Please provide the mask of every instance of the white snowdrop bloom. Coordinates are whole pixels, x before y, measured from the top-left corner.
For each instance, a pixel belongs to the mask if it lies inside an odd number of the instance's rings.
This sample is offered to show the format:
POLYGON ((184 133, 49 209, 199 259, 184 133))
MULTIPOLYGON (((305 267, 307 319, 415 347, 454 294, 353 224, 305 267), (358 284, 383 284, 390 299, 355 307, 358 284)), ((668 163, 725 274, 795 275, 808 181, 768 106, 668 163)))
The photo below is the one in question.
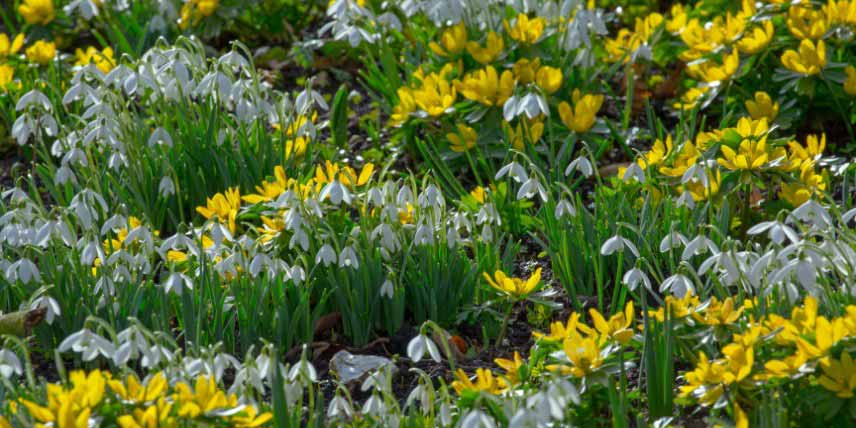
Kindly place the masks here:
POLYGON ((59 352, 66 352, 69 350, 82 354, 83 361, 91 361, 96 358, 99 354, 107 358, 112 358, 116 350, 114 344, 108 340, 86 328, 74 333, 73 333, 60 343, 58 347, 59 352))
POLYGON ((15 375, 19 376, 23 374, 23 367, 19 358, 15 353, 8 349, 0 349, 0 375, 7 379, 15 375))
POLYGON ((647 289, 652 292, 652 286, 649 278, 641 269, 637 268, 632 268, 625 273, 622 278, 622 282, 627 286, 630 291, 635 291, 638 287, 640 283, 647 289))
POLYGON ((426 335, 420 334, 415 337, 408 343, 407 352, 408 357, 415 362, 419 362, 427 352, 432 359, 436 362, 441 362, 442 360, 439 350, 435 343, 426 335))
POLYGON ((695 288, 691 280, 682 274, 675 274, 666 279, 661 285, 659 291, 662 293, 668 291, 677 298, 683 298, 688 293, 695 294, 695 288))
POLYGON ((610 255, 618 251, 623 251, 626 249, 630 251, 634 256, 639 257, 639 253, 635 245, 629 240, 617 234, 605 241, 600 250, 601 254, 605 256, 610 255))

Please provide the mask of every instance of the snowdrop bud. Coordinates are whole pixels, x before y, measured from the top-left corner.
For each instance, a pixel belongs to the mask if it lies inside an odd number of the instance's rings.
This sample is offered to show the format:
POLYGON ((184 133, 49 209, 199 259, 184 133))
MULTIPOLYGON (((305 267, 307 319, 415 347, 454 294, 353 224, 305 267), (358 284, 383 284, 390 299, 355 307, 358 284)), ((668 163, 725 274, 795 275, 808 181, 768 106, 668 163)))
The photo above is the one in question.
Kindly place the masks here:
POLYGON ((392 281, 387 278, 382 285, 380 289, 380 297, 386 297, 392 299, 394 296, 394 285, 392 281))

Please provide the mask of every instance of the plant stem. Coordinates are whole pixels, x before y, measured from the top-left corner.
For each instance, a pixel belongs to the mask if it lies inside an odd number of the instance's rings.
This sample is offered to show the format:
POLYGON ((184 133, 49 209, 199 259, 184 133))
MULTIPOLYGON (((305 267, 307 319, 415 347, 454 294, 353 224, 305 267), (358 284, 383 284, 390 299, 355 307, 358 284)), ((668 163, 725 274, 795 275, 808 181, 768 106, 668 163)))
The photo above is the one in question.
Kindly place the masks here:
POLYGON ((515 302, 511 302, 504 316, 502 326, 499 334, 495 342, 495 346, 500 346, 505 336, 507 328, 514 305, 515 302))

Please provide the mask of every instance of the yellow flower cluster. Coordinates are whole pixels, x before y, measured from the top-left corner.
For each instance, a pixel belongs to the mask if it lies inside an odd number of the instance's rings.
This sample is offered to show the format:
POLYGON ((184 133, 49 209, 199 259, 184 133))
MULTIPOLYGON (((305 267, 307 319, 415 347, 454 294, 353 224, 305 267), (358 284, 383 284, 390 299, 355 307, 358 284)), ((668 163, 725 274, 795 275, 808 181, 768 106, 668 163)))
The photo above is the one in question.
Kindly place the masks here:
MULTIPOLYGON (((808 135, 805 146, 795 141, 788 142, 787 147, 768 143, 768 118, 777 116, 779 107, 766 93, 758 92, 753 100, 747 101, 747 109, 754 118, 742 117, 735 127, 699 133, 693 141, 688 140, 676 147, 670 135, 664 141, 657 139, 649 151, 643 153, 635 160, 638 166, 652 174, 659 174, 659 183, 672 183, 682 178, 691 167, 706 164, 703 154, 713 147, 719 147, 713 156, 719 168, 710 168, 706 173, 708 177, 706 186, 696 177, 685 184, 673 185, 677 195, 687 190, 695 201, 707 200, 720 192, 723 174, 741 174, 748 173, 778 183, 779 187, 778 197, 795 206, 800 205, 812 197, 822 195, 828 188, 827 171, 817 169, 817 162, 822 155, 826 145, 826 136, 808 135), (790 173, 790 178, 779 179, 781 173, 790 173)), ((620 169, 618 177, 623 177, 625 169, 620 169)))
POLYGON ((181 8, 179 26, 182 30, 186 30, 188 27, 198 25, 201 20, 214 14, 219 6, 219 0, 191 0, 185 2, 181 8))
POLYGON ((579 378, 589 375, 604 365, 609 355, 604 351, 608 348, 614 351, 619 351, 612 345, 626 345, 632 339, 634 334, 632 325, 635 318, 634 306, 632 300, 626 306, 623 312, 618 313, 607 319, 596 309, 590 309, 589 314, 591 318, 593 328, 580 321, 580 315, 575 312, 571 313, 566 323, 554 322, 550 325, 550 330, 548 334, 534 332, 533 337, 537 340, 547 343, 561 344, 568 361, 563 361, 547 366, 548 370, 564 374, 569 374, 579 378))
MULTIPOLYGON (((731 400, 739 400, 741 391, 751 390, 772 379, 798 380, 807 378, 809 374, 816 373, 816 384, 842 398, 852 398, 856 392, 856 373, 852 356, 846 348, 837 357, 832 353, 837 344, 847 342, 856 338, 856 305, 847 306, 844 316, 828 318, 818 314, 818 304, 816 299, 807 296, 802 306, 794 307, 789 318, 774 314, 761 317, 757 322, 750 316, 744 325, 721 350, 721 357, 712 360, 703 352, 699 352, 697 366, 683 375, 688 383, 680 388, 682 397, 693 398, 702 405, 713 405, 729 390, 731 400)), ((705 310, 708 314, 703 319, 709 319, 712 311, 725 314, 725 318, 719 317, 710 325, 718 325, 719 320, 734 325, 743 314, 743 307, 736 309, 727 300, 722 303, 716 302, 718 308, 705 310)))
POLYGON ((636 18, 633 31, 627 28, 621 28, 615 38, 609 38, 604 41, 604 47, 608 54, 607 60, 611 62, 623 61, 625 63, 630 61, 630 54, 651 41, 664 22, 664 16, 658 13, 653 13, 643 18, 636 18))
POLYGON ((70 385, 53 383, 46 386, 46 403, 23 399, 19 399, 37 428, 55 427, 76 428, 87 428, 97 421, 104 423, 109 419, 121 428, 174 427, 214 420, 219 420, 232 426, 249 428, 263 426, 273 418, 270 412, 260 413, 254 405, 239 405, 237 395, 226 393, 216 385, 213 377, 199 376, 193 386, 179 381, 171 391, 166 378, 161 371, 142 382, 133 373, 123 380, 113 378, 110 372, 95 370, 90 372, 75 371, 70 374, 70 385))

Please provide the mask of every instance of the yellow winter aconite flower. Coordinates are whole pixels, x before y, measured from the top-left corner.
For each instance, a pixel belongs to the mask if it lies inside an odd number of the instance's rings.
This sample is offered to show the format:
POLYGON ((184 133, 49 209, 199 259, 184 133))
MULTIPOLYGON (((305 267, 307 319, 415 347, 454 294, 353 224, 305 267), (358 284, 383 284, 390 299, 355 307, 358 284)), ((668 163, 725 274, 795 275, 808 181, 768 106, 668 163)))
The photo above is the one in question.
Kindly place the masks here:
POLYGON ((10 39, 8 35, 4 33, 0 33, 0 58, 6 57, 10 55, 13 55, 19 52, 23 46, 25 38, 23 33, 18 34, 15 38, 10 41, 10 39))
POLYGON ((508 122, 503 122, 503 129, 507 134, 513 149, 521 151, 525 149, 525 143, 528 142, 535 145, 540 139, 544 130, 544 125, 540 118, 537 118, 532 120, 522 120, 516 127, 512 127, 508 122))
POLYGON ((788 50, 783 53, 781 57, 782 64, 788 69, 794 72, 807 76, 818 74, 825 68, 827 63, 826 54, 826 47, 823 40, 819 40, 816 44, 808 39, 803 39, 800 43, 798 52, 794 50, 788 50))
POLYGON ((52 42, 47 42, 42 40, 38 40, 32 45, 26 49, 25 54, 28 60, 33 63, 41 65, 46 65, 52 62, 56 54, 56 45, 52 42))
POLYGON ((530 294, 536 288, 540 281, 541 275, 541 268, 539 267, 529 278, 525 280, 518 278, 506 276, 505 273, 500 270, 495 271, 493 278, 485 271, 483 274, 484 279, 494 288, 500 292, 516 299, 524 298, 530 294))
POLYGON ((766 145, 766 136, 757 140, 751 139, 746 139, 742 140, 737 151, 726 145, 722 145, 721 150, 723 157, 717 159, 718 163, 727 169, 732 170, 756 170, 761 168, 768 162, 769 158, 766 145))
POLYGON ((447 137, 450 143, 451 150, 457 152, 465 152, 475 147, 477 141, 478 135, 474 129, 464 124, 457 124, 458 133, 448 133, 447 137))
POLYGON ((204 415, 214 410, 227 409, 235 408, 238 405, 237 398, 234 394, 227 396, 225 392, 217 387, 216 383, 213 376, 206 376, 202 375, 197 378, 193 387, 183 382, 179 382, 175 387, 174 401, 178 408, 178 415, 182 417, 196 418, 200 415, 204 415))
POLYGON ((450 27, 443 31, 440 37, 440 43, 432 42, 429 44, 429 48, 437 55, 443 57, 454 56, 459 54, 466 48, 467 42, 467 30, 464 21, 450 27))
POLYGON ((105 392, 106 377, 102 372, 95 370, 87 374, 82 371, 75 371, 70 373, 71 388, 67 388, 58 384, 47 384, 48 405, 44 406, 25 399, 20 400, 21 404, 27 409, 31 417, 37 422, 36 427, 42 428, 50 426, 74 428, 89 428, 91 409, 101 403, 105 392))
POLYGON ((95 64, 98 69, 105 73, 107 73, 114 68, 116 63, 113 50, 109 47, 104 48, 102 51, 98 51, 95 47, 90 46, 84 51, 78 48, 75 52, 76 60, 75 66, 84 66, 90 64, 90 63, 95 64))
POLYGON ((633 302, 629 301, 626 306, 624 312, 614 315, 607 321, 601 313, 593 308, 589 311, 594 327, 600 334, 602 340, 614 340, 622 344, 627 344, 633 336, 633 330, 631 326, 634 320, 635 315, 633 302))
POLYGON ((589 130, 594 125, 597 113, 601 107, 604 100, 604 95, 592 95, 590 94, 582 95, 578 89, 575 89, 572 95, 573 109, 566 101, 559 104, 558 109, 561 120, 567 127, 577 133, 583 133, 589 130))
POLYGON ((515 351, 511 359, 498 358, 493 361, 506 372, 504 377, 507 379, 509 386, 519 384, 521 380, 519 377, 519 372, 524 363, 523 359, 517 351, 515 351))
POLYGON ((397 92, 399 103, 394 107, 390 117, 390 122, 392 126, 398 126, 407 121, 412 113, 416 112, 417 106, 412 92, 409 88, 404 87, 397 89, 397 92))
MULTIPOLYGON (((848 65, 845 70, 847 77, 843 84, 844 92, 851 96, 856 97, 856 68, 852 65, 848 65)), ((856 2, 853 3, 856 4, 856 2)))
POLYGON ((456 87, 442 75, 445 73, 431 73, 425 76, 422 80, 422 85, 418 88, 412 90, 413 98, 417 107, 429 115, 435 117, 443 114, 452 107, 457 97, 456 87))
POLYGON ((804 162, 818 160, 822 155, 826 147, 826 134, 824 133, 819 137, 813 134, 806 136, 805 147, 796 141, 792 141, 788 143, 790 151, 789 162, 789 166, 788 170, 798 170, 804 162))
POLYGON ((150 428, 173 427, 179 426, 177 422, 171 414, 173 403, 167 401, 165 397, 159 397, 154 404, 149 405, 144 408, 135 408, 131 414, 122 415, 118 417, 116 421, 120 428, 150 428))
POLYGON ((601 348, 593 336, 584 337, 578 333, 572 332, 569 337, 563 341, 563 349, 568 359, 573 365, 569 368, 559 368, 563 371, 567 370, 574 376, 579 378, 584 377, 603 365, 604 360, 601 354, 601 348))
POLYGON ((643 18, 636 18, 633 32, 629 29, 625 28, 620 29, 615 38, 607 38, 604 42, 604 47, 609 55, 608 60, 614 62, 622 59, 625 63, 630 61, 630 53, 634 52, 642 46, 650 41, 660 27, 664 20, 663 16, 658 13, 653 13, 643 18))
POLYGON ((706 55, 719 51, 722 47, 730 45, 744 33, 748 17, 753 14, 748 12, 744 2, 744 9, 736 14, 728 13, 724 17, 718 16, 709 22, 702 22, 695 18, 691 19, 684 30, 680 34, 681 40, 690 48, 679 55, 681 59, 688 62, 699 59, 706 55))
POLYGON ((689 89, 681 96, 680 100, 673 104, 673 108, 686 111, 694 109, 709 91, 709 86, 704 85, 700 87, 694 87, 689 89))
MULTIPOLYGON (((695 165, 701 154, 700 152, 692 142, 688 140, 684 144, 680 146, 680 151, 665 165, 660 166, 659 172, 667 176, 674 177, 681 177, 691 166, 695 165)), ((667 156, 667 153, 661 153, 660 156, 667 156)), ((668 141, 667 145, 671 147, 671 141, 668 141)), ((667 136, 667 140, 671 139, 671 136, 667 136)))
POLYGON ((666 30, 673 34, 679 34, 685 27, 688 19, 685 6, 679 3, 675 3, 670 10, 670 19, 667 20, 665 26, 666 30))
POLYGON ((827 181, 823 174, 818 174, 815 170, 815 165, 814 161, 806 161, 801 164, 799 178, 799 182, 794 182, 782 183, 779 196, 790 204, 795 207, 801 205, 813 196, 822 194, 827 188, 827 181))
POLYGON ((230 424, 235 428, 253 428, 263 426, 273 419, 273 414, 270 412, 265 412, 260 414, 255 406, 245 406, 242 411, 230 419, 230 424))
POLYGON ((786 21, 787 26, 792 35, 797 38, 802 40, 806 39, 817 40, 823 37, 828 29, 826 18, 821 10, 814 9, 811 5, 801 4, 790 7, 786 21))
POLYGON ((829 26, 844 25, 856 25, 856 2, 849 0, 829 0, 827 4, 823 6, 822 10, 829 26))
POLYGON ((511 38, 522 43, 529 44, 536 42, 541 36, 544 30, 546 22, 543 18, 539 17, 530 19, 526 14, 520 13, 515 20, 513 26, 507 20, 503 20, 503 24, 507 32, 511 38))
POLYGON ((466 74, 462 80, 453 82, 456 89, 466 98, 480 103, 487 106, 502 106, 511 95, 514 89, 515 84, 512 72, 507 70, 502 72, 501 77, 493 66, 486 66, 485 68, 466 74))
POLYGON ((476 186, 469 194, 471 196, 475 199, 475 201, 481 204, 485 203, 485 197, 486 193, 484 187, 480 186, 476 186))
POLYGON ((124 382, 117 379, 111 379, 107 383, 111 390, 124 401, 130 402, 136 404, 141 404, 153 401, 162 396, 169 386, 163 372, 158 372, 144 383, 140 383, 139 378, 134 374, 129 375, 124 382))
POLYGON ((183 4, 180 13, 179 27, 183 30, 187 29, 190 25, 196 25, 204 18, 213 15, 219 6, 219 0, 189 0, 183 4))
POLYGON ((455 374, 457 378, 451 384, 459 396, 465 393, 484 392, 495 395, 502 393, 507 388, 500 379, 496 378, 489 369, 478 368, 476 372, 475 381, 474 383, 462 369, 458 369, 455 374))
POLYGON ((854 397, 854 392, 856 392, 856 363, 850 355, 848 350, 844 350, 840 359, 826 359, 821 361, 820 365, 824 374, 818 378, 818 383, 826 389, 835 393, 837 397, 848 399, 854 397))
POLYGON ((15 69, 11 66, 6 64, 0 64, 0 92, 5 92, 11 85, 14 80, 14 73, 15 69))
POLYGON ((18 13, 23 17, 27 24, 34 25, 32 24, 46 25, 55 19, 55 12, 53 2, 52 0, 23 0, 18 7, 18 13))
POLYGON ((504 48, 504 42, 502 37, 494 31, 491 31, 487 34, 484 48, 478 42, 472 41, 467 43, 466 48, 472 57, 478 62, 483 65, 489 64, 496 60, 502 52, 504 48))
POLYGON ((512 71, 516 80, 522 84, 528 84, 534 81, 541 66, 540 57, 533 60, 522 58, 517 61, 512 67, 512 71))
POLYGON ((733 298, 729 297, 720 302, 715 296, 711 298, 704 310, 694 313, 692 318, 703 324, 714 326, 728 325, 737 321, 744 309, 743 307, 735 308, 735 304, 733 298))
POLYGON ((721 186, 722 179, 721 174, 719 169, 717 169, 713 172, 708 171, 707 174, 708 182, 706 186, 701 180, 695 179, 686 184, 686 188, 689 192, 694 201, 698 202, 707 200, 718 193, 721 186))
POLYGON ((561 88, 563 80, 563 76, 560 69, 548 66, 543 66, 538 71, 536 75, 536 84, 548 94, 553 94, 561 88))
POLYGON ((328 160, 325 164, 316 166, 315 176, 314 178, 315 182, 322 185, 337 180, 344 185, 351 188, 357 186, 361 186, 367 183, 373 174, 375 166, 373 163, 366 163, 361 170, 359 174, 350 166, 341 166, 337 163, 333 163, 328 160))
POLYGON ((766 92, 760 91, 755 93, 754 100, 746 100, 745 105, 752 119, 759 120, 763 118, 770 122, 772 122, 778 115, 780 106, 778 102, 773 102, 770 96, 766 92))
POLYGON ((737 50, 733 50, 731 54, 723 56, 723 61, 721 65, 717 64, 712 61, 706 61, 691 65, 687 69, 688 74, 693 77, 708 83, 718 82, 728 80, 732 77, 737 70, 740 62, 739 55, 737 50))
POLYGON ((227 224, 231 233, 236 233, 236 218, 241 205, 240 193, 238 187, 229 188, 229 189, 222 193, 215 194, 213 198, 207 198, 206 206, 202 206, 196 207, 196 211, 208 220, 214 217, 222 224, 227 224))
POLYGON ((550 324, 550 332, 547 334, 539 332, 533 332, 532 334, 535 340, 543 340, 553 342, 561 342, 570 337, 570 335, 577 332, 577 328, 579 324, 580 315, 573 311, 565 324, 559 321, 555 321, 550 324))
POLYGON ((286 177, 285 171, 283 167, 279 165, 274 168, 274 180, 262 182, 260 186, 255 187, 256 193, 246 195, 241 198, 244 201, 251 204, 256 204, 262 202, 269 202, 274 200, 294 185, 295 181, 286 177))
POLYGON ((772 39, 774 34, 774 27, 771 20, 766 20, 759 26, 754 27, 751 31, 744 35, 737 43, 738 50, 742 53, 750 55, 758 53, 768 46, 772 39))

